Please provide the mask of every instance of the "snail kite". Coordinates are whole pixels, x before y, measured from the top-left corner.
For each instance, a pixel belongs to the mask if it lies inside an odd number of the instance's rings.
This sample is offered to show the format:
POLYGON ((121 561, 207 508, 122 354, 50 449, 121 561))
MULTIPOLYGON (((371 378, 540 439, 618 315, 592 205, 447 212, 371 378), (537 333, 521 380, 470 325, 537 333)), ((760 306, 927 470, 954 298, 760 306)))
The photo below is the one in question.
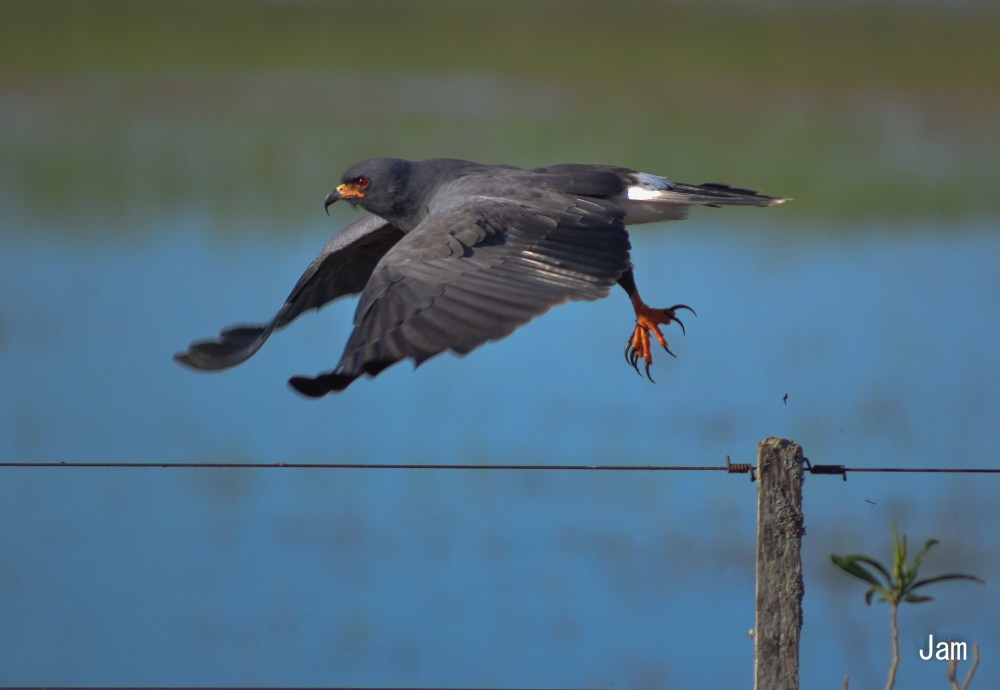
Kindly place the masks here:
POLYGON ((235 366, 252 356, 272 333, 308 310, 316 309, 343 295, 360 293, 352 331, 337 367, 314 377, 293 377, 289 384, 305 396, 316 397, 342 390, 361 375, 374 376, 399 360, 410 358, 416 365, 447 349, 463 355, 487 342, 503 338, 534 317, 567 300, 595 300, 606 296, 614 283, 621 285, 633 304, 636 324, 625 345, 626 360, 637 370, 641 359, 648 378, 653 339, 671 355, 660 327, 676 322, 684 329, 675 312, 689 307, 650 308, 639 296, 631 264, 628 225, 685 218, 689 206, 772 206, 788 199, 719 184, 690 185, 616 166, 567 164, 532 169, 480 164, 451 158, 414 161, 374 157, 351 166, 325 200, 325 207, 341 199, 368 212, 331 239, 304 273, 274 318, 264 325, 241 325, 222 330, 218 339, 193 342, 175 361, 198 370, 217 370, 235 366))

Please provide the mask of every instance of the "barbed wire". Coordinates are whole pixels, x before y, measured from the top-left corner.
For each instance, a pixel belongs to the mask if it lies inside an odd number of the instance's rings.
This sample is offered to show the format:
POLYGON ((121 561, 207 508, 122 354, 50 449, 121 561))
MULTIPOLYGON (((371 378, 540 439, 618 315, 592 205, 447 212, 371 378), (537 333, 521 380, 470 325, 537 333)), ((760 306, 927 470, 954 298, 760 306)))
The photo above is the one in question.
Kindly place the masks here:
POLYGON ((581 471, 602 470, 623 471, 727 471, 727 466, 678 466, 656 465, 581 465, 535 464, 498 464, 494 465, 430 463, 313 463, 291 462, 257 463, 176 462, 0 462, 0 468, 28 467, 33 468, 169 468, 242 468, 265 469, 373 469, 438 470, 531 470, 554 471, 564 470, 581 471))
MULTIPOLYGON (((755 481, 756 468, 748 463, 732 463, 727 455, 723 466, 699 465, 613 465, 579 464, 568 465, 556 464, 491 464, 401 463, 314 463, 292 462, 257 463, 179 462, 0 462, 0 469, 24 468, 127 469, 309 469, 350 470, 425 470, 530 471, 649 471, 654 472, 677 471, 720 471, 732 474, 750 474, 750 481, 755 481)), ((815 465, 805 459, 805 471, 819 475, 838 475, 847 481, 847 473, 982 474, 1000 474, 1000 468, 890 467, 847 467, 843 465, 815 465)))

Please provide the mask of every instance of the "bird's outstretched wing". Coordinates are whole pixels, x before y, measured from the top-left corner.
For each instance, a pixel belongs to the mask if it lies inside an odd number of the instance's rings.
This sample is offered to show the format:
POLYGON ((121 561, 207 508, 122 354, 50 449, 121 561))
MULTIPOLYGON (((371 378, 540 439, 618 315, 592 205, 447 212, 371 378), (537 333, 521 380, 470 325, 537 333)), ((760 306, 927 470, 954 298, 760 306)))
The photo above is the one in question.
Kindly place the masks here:
POLYGON ((403 233, 391 224, 374 215, 367 214, 346 227, 331 239, 302 275, 277 314, 266 324, 245 324, 223 329, 218 338, 193 342, 186 352, 176 354, 173 359, 183 365, 202 370, 217 370, 232 367, 251 357, 263 344, 274 330, 281 328, 305 311, 316 309, 341 296, 361 292, 380 259, 403 237, 403 233))
POLYGON ((619 206, 609 201, 582 198, 538 189, 531 201, 516 201, 502 197, 476 196, 432 214, 394 246, 376 267, 360 299, 352 332, 337 368, 314 377, 294 377, 289 383, 301 393, 316 397, 344 388, 362 374, 374 375, 399 360, 410 358, 416 365, 447 349, 463 355, 488 341, 500 339, 534 317, 567 300, 593 300, 604 297, 629 266, 629 241, 619 206))

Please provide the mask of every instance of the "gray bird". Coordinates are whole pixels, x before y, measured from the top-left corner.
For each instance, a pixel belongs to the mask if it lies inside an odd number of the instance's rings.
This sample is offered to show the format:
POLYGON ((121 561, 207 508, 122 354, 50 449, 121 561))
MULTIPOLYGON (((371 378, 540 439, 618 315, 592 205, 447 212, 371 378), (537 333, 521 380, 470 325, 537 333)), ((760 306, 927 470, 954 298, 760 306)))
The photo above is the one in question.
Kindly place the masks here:
POLYGON ((676 311, 691 308, 681 304, 664 309, 650 308, 639 296, 632 269, 627 225, 685 218, 690 205, 772 206, 788 200, 721 184, 688 185, 618 166, 566 164, 528 170, 449 159, 414 161, 374 157, 351 166, 325 200, 325 208, 342 199, 368 212, 331 239, 303 274, 277 314, 265 325, 240 325, 223 330, 217 340, 196 341, 173 359, 198 370, 218 370, 234 366, 253 356, 274 330, 284 327, 303 312, 320 307, 343 295, 361 293, 351 334, 336 368, 313 377, 293 377, 288 383, 299 392, 311 398, 342 390, 363 374, 373 376, 402 359, 413 359, 415 366, 447 349, 463 355, 489 341, 501 339, 529 320, 568 300, 595 300, 606 296, 615 282, 628 294, 635 312, 635 326, 625 345, 625 358, 636 370, 643 359, 647 378, 652 361, 651 336, 672 356, 660 327, 678 321, 676 311))

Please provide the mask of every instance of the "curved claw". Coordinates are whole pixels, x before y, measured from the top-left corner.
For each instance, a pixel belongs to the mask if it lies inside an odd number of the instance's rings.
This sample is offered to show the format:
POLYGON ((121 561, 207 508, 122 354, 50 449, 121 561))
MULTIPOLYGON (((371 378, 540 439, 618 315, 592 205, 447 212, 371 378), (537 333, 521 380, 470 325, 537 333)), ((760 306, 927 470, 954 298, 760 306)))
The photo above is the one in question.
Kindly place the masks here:
MULTIPOLYGON (((641 358, 644 362, 644 365, 646 378, 652 382, 655 383, 650 374, 650 369, 651 361, 642 356, 639 351, 634 348, 631 339, 626 343, 625 356, 627 363, 631 365, 639 376, 642 377, 642 372, 637 365, 641 358)), ((672 355, 674 354, 667 349, 667 352, 672 355)))
MULTIPOLYGON (((668 308, 667 311, 674 312, 681 310, 686 310, 696 316, 697 315, 694 309, 684 304, 678 304, 668 308)), ((671 319, 672 321, 677 323, 681 328, 683 336, 686 336, 686 328, 682 321, 675 315, 671 319)))
POLYGON ((641 377, 643 372, 639 368, 638 363, 641 358, 644 362, 645 377, 655 383, 650 374, 652 359, 649 349, 651 336, 655 335, 656 339, 670 356, 676 358, 676 354, 671 351, 660 332, 658 325, 665 325, 675 322, 681 327, 682 334, 686 336, 686 326, 676 315, 676 311, 685 310, 697 315, 694 309, 685 304, 677 304, 666 309, 651 309, 639 300, 636 294, 632 296, 637 315, 636 328, 631 337, 627 340, 624 350, 625 361, 634 368, 641 377))
POLYGON ((627 342, 625 348, 625 358, 627 363, 634 367, 637 373, 641 375, 637 365, 638 359, 638 354, 631 345, 631 337, 627 342))

